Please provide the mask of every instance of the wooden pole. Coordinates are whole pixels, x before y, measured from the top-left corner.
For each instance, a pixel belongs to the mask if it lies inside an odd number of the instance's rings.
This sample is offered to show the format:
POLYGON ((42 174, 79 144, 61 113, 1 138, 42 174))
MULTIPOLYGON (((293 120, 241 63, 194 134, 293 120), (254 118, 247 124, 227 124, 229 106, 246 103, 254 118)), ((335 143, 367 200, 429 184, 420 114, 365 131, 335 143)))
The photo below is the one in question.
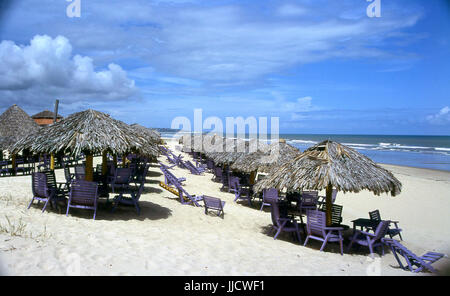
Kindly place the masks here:
POLYGON ((332 222, 332 190, 333 186, 330 184, 329 184, 326 189, 326 222, 327 226, 331 226, 332 222))
POLYGON ((85 178, 86 181, 93 181, 93 157, 92 153, 89 152, 89 153, 86 157, 85 178))
POLYGON ((256 184, 255 183, 256 178, 257 174, 257 171, 252 171, 254 172, 251 172, 249 180, 249 184, 252 185, 256 184))
POLYGON ((55 168, 55 158, 54 153, 51 153, 50 158, 50 170, 54 170, 55 168))
POLYGON ((126 161, 127 159, 125 153, 122 157, 122 167, 124 167, 125 169, 126 165, 126 161))
POLYGON ((11 157, 12 159, 12 174, 15 175, 16 171, 16 155, 13 153, 11 157))
POLYGON ((107 173, 107 151, 103 151, 102 154, 102 174, 104 177, 107 173))

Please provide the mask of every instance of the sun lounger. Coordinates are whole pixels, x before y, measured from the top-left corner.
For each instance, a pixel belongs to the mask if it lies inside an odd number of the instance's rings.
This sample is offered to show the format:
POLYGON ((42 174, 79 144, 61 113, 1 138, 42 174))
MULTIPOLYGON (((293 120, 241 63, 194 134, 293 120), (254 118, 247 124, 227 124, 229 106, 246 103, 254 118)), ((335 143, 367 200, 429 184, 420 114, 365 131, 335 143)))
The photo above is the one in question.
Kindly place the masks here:
POLYGON ((171 185, 175 187, 178 191, 178 195, 182 204, 194 204, 194 205, 199 207, 200 206, 198 202, 202 200, 201 196, 190 195, 183 187, 181 183, 178 178, 168 171, 160 167, 161 170, 165 176, 165 181, 166 179, 165 185, 169 186, 171 185))
POLYGON ((383 238, 381 241, 391 249, 394 256, 402 269, 407 270, 409 269, 412 272, 417 273, 423 271, 428 270, 434 273, 438 272, 430 265, 432 264, 440 259, 446 255, 440 253, 432 252, 428 252, 420 257, 415 254, 409 250, 399 242, 393 239, 383 238), (401 261, 400 257, 404 257, 406 264, 401 261))

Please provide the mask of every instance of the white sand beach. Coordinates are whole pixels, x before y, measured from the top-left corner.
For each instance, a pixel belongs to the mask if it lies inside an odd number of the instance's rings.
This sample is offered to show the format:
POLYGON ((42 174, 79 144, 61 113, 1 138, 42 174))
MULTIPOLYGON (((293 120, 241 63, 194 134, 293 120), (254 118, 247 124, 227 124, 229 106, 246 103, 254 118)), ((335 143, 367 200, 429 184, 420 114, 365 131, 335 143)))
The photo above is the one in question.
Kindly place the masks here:
MULTIPOLYGON (((219 191, 221 184, 212 181, 212 174, 206 173, 201 176, 191 175, 188 170, 174 168, 173 173, 178 177, 186 177, 185 188, 191 194, 216 196, 226 201, 224 220, 212 214, 206 216, 203 208, 180 204, 176 196, 161 188, 157 183, 165 179, 157 165, 153 165, 147 177, 146 189, 140 200, 142 211, 139 217, 132 207, 119 207, 115 213, 111 213, 109 208, 100 208, 94 222, 91 211, 71 210, 69 217, 51 210, 41 214, 41 206, 34 205, 27 211, 27 206, 32 197, 30 176, 5 177, 0 179, 0 275, 271 275, 280 276, 315 275, 387 275, 410 276, 414 273, 401 270, 390 251, 380 259, 371 260, 365 248, 340 255, 338 244, 329 243, 324 252, 319 252, 320 242, 312 241, 305 247, 294 241, 290 235, 284 234, 276 240, 267 233, 272 224, 269 207, 261 212, 259 201, 250 208, 246 202, 234 202, 234 194, 219 191)), ((368 212, 379 208, 382 219, 399 220, 405 246, 420 256, 428 250, 450 254, 450 172, 445 172, 388 165, 382 165, 392 172, 403 183, 402 193, 394 198, 389 195, 376 196, 367 191, 346 194, 338 193, 336 203, 344 206, 342 223, 352 226, 351 220, 358 218, 368 218, 368 212)), ((432 266, 442 271, 450 262, 449 258, 444 258, 432 266)), ((57 170, 57 180, 64 181, 63 170, 57 170)), ((171 141, 168 146, 175 151, 176 141, 171 141)), ((159 157, 160 161, 167 163, 165 157, 159 157)))

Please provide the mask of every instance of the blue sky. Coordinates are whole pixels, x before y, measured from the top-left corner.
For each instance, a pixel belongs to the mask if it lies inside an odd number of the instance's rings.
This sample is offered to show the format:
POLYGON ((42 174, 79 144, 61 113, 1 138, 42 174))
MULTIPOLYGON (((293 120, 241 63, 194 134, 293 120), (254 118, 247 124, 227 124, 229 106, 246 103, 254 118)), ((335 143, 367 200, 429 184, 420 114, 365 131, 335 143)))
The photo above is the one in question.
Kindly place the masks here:
POLYGON ((164 0, 95 1, 81 0, 81 18, 68 18, 65 10, 70 3, 62 0, 2 1, 0 18, 0 112, 15 102, 30 114, 51 108, 55 99, 60 98, 60 112, 65 115, 88 108, 104 111, 123 121, 155 127, 169 127, 176 116, 192 118, 194 108, 203 108, 203 117, 251 116, 280 117, 280 133, 408 134, 450 135, 450 1, 381 0, 381 18, 368 18, 366 8, 370 3, 365 0, 252 1, 248 0, 228 1, 164 0))

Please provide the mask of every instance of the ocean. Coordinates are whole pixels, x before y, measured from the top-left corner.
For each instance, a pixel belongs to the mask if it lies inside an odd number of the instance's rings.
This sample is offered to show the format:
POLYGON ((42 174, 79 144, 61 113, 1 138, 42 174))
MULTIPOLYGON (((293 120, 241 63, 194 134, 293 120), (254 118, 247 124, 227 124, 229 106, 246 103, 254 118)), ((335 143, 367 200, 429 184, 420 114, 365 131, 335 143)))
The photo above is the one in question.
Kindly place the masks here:
MULTIPOLYGON (((327 139, 335 141, 355 149, 378 163, 398 165, 439 170, 450 171, 450 136, 432 136, 376 135, 344 135, 322 134, 280 134, 279 137, 284 139, 290 144, 298 148, 302 151, 322 141, 327 139)), ((176 133, 162 133, 161 137, 173 137, 176 133)))

